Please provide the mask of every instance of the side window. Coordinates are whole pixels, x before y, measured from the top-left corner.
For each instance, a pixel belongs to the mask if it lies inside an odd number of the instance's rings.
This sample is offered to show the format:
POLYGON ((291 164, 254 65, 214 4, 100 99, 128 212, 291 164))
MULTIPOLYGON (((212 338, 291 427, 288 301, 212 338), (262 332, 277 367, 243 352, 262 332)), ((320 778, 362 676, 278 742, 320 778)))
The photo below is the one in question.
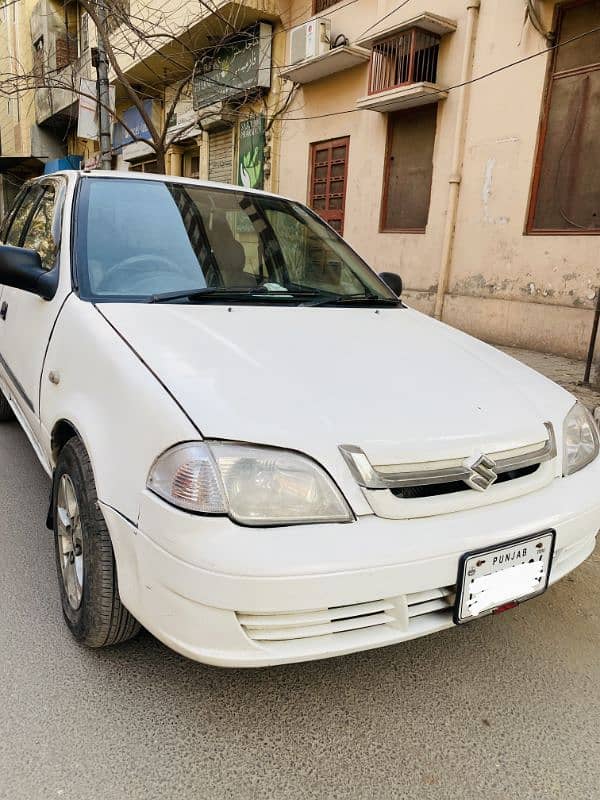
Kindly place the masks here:
POLYGON ((21 203, 12 220, 6 239, 6 244, 14 246, 20 246, 23 233, 33 208, 38 204, 42 191, 39 186, 35 186, 28 189, 21 203))
POLYGON ((54 266, 56 257, 57 247, 53 234, 53 223, 55 204, 55 188, 51 186, 45 186, 42 198, 30 222, 24 241, 23 246, 38 252, 44 268, 48 270, 54 266))
POLYGON ((21 188, 17 193, 5 214, 0 227, 0 242, 5 243, 6 237, 12 218, 15 214, 20 204, 26 193, 26 188, 21 188))

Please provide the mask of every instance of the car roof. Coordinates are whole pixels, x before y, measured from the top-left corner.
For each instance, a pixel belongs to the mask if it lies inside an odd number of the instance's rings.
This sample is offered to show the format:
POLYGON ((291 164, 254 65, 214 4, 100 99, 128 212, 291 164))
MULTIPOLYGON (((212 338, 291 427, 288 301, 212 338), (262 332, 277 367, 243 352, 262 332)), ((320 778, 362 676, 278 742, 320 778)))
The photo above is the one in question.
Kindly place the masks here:
POLYGON ((89 177, 98 178, 124 178, 142 181, 167 182, 206 188, 209 189, 219 189, 234 192, 242 192, 277 198, 286 199, 281 195, 256 189, 252 189, 237 185, 164 174, 146 173, 118 170, 95 170, 62 170, 40 176, 33 180, 38 181, 56 176, 63 175, 72 180, 84 179, 89 177))

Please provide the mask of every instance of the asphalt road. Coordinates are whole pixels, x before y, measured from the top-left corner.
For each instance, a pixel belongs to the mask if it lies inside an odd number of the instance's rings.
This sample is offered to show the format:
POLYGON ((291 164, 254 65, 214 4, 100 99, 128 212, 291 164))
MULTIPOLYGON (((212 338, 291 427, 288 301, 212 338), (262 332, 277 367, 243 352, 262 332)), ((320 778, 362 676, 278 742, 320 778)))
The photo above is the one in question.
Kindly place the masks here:
POLYGON ((43 528, 49 484, 22 432, 11 423, 0 427, 0 796, 4 800, 71 798, 90 800, 264 798, 384 798, 509 800, 596 799, 600 796, 600 616, 598 600, 600 549, 586 564, 543 596, 512 612, 406 644, 327 661, 253 671, 225 671, 193 663, 167 650, 147 633, 117 649, 93 652, 74 644, 60 617, 51 535, 43 528))

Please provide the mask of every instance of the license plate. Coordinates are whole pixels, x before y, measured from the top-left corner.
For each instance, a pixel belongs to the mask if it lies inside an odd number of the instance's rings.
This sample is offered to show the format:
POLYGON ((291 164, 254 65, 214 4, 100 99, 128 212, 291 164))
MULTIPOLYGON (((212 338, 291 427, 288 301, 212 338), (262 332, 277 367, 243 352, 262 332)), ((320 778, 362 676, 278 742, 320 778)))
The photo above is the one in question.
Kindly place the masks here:
POLYGON ((547 588, 554 548, 555 532, 551 530, 507 543, 497 547, 466 553, 461 557, 457 583, 457 597, 453 619, 457 624, 467 622, 489 613, 500 610, 503 606, 524 601, 543 593, 547 588))

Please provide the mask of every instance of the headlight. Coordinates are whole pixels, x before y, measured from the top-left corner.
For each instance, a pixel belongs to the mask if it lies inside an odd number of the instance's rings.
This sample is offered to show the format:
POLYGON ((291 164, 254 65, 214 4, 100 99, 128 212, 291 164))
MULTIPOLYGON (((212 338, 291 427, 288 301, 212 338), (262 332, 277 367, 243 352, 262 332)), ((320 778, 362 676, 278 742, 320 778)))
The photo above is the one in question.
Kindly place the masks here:
POLYGON ((598 454, 599 446, 598 434, 595 422, 589 411, 581 403, 576 403, 567 415, 563 425, 563 472, 565 476, 573 474, 594 460, 598 454))
POLYGON ((167 451, 156 460, 148 476, 147 487, 165 500, 183 509, 201 513, 227 515, 240 524, 255 526, 302 524, 322 522, 349 522, 354 517, 341 493, 324 470, 309 458, 293 452, 272 448, 221 442, 199 442, 181 444, 167 451))

